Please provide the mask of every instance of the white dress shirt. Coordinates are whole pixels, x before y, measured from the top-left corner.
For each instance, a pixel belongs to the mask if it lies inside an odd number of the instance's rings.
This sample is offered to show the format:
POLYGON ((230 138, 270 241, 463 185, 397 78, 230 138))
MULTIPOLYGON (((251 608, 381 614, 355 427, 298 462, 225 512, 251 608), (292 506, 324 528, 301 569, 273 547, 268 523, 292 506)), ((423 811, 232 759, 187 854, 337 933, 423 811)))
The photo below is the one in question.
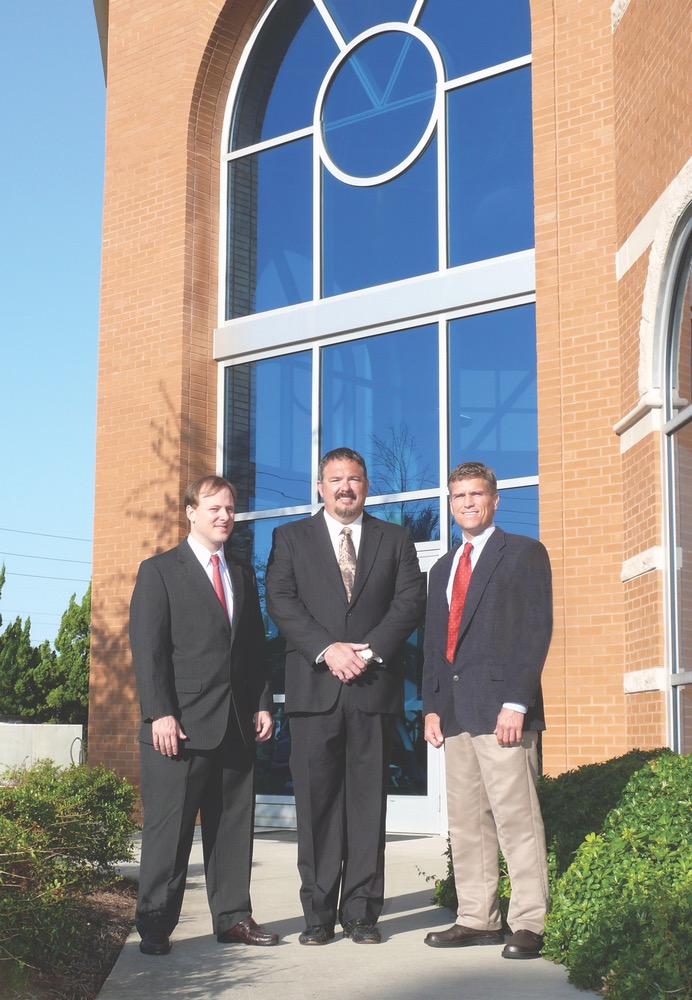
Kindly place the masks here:
POLYGON ((225 596, 229 619, 232 626, 233 618, 233 589, 223 547, 213 553, 195 539, 192 535, 188 535, 187 540, 193 552, 205 571, 213 587, 213 569, 211 558, 213 554, 219 555, 219 568, 225 596))
MULTIPOLYGON (((462 537, 462 544, 460 545, 453 561, 446 591, 447 594, 448 604, 451 604, 451 597, 455 573, 464 548, 464 543, 470 541, 473 547, 471 553, 471 561, 472 573, 479 558, 483 548, 495 529, 495 525, 492 524, 477 536, 470 538, 462 537)), ((525 714, 527 711, 527 706, 517 703, 511 703, 505 702, 502 707, 525 714)))

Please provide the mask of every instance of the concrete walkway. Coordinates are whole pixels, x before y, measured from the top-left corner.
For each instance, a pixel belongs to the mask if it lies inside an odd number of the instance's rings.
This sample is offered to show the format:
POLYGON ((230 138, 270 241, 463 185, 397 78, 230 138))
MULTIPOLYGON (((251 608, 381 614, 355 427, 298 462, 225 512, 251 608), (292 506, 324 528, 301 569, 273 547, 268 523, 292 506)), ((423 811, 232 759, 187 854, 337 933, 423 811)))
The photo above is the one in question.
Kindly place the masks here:
MULTIPOLYGON (((252 888, 254 918, 282 938, 277 948, 219 945, 211 933, 199 838, 195 840, 181 921, 173 936, 171 954, 154 958, 139 953, 139 936, 133 931, 99 996, 99 1000, 151 1000, 158 997, 203 1000, 242 996, 281 1000, 419 1000, 430 997, 457 1000, 567 1000, 597 996, 569 986, 565 969, 542 959, 523 961, 501 959, 500 946, 436 949, 424 946, 423 939, 428 930, 449 926, 455 919, 449 911, 431 905, 432 887, 424 875, 442 876, 446 869, 443 837, 390 836, 386 856, 386 901, 380 924, 384 943, 374 946, 356 945, 342 938, 339 929, 334 941, 323 947, 300 947, 297 938, 304 925, 299 904, 295 833, 282 831, 262 832, 256 835, 252 888)), ((135 865, 122 873, 137 876, 135 865)))

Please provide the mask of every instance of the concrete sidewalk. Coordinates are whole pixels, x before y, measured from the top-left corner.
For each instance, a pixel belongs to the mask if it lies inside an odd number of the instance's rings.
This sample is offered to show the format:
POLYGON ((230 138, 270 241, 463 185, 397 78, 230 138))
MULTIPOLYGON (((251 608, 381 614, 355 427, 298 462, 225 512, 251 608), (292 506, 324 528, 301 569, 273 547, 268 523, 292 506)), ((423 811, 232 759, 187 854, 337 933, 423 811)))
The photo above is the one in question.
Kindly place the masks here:
MULTIPOLYGON (((424 997, 448 997, 454 1000, 573 1000, 595 996, 567 984, 567 970, 542 959, 523 961, 501 959, 500 946, 436 949, 424 946, 423 939, 428 930, 453 924, 454 914, 431 905, 432 887, 424 874, 442 876, 446 869, 443 837, 389 836, 386 857, 386 901, 380 924, 384 943, 374 946, 356 945, 342 938, 339 929, 335 940, 324 947, 302 947, 297 938, 304 925, 298 897, 295 832, 273 831, 256 834, 252 888, 254 918, 282 938, 277 948, 219 945, 211 933, 199 837, 195 839, 181 921, 172 938, 172 952, 166 957, 148 957, 139 952, 139 936, 133 931, 99 996, 99 1000, 134 1000, 164 997, 223 1000, 240 994, 276 1000, 355 1000, 420 1000, 424 997)), ((135 866, 122 872, 136 877, 135 866)))

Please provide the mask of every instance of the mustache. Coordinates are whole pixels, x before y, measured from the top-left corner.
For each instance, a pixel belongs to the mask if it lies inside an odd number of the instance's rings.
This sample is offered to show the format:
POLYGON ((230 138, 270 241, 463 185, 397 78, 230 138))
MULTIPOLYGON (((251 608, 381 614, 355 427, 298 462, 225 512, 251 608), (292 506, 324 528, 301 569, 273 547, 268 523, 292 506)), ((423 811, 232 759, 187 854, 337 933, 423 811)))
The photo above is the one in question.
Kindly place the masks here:
POLYGON ((355 499, 356 497, 355 493, 350 490, 346 491, 341 491, 336 497, 336 499, 348 498, 355 499))

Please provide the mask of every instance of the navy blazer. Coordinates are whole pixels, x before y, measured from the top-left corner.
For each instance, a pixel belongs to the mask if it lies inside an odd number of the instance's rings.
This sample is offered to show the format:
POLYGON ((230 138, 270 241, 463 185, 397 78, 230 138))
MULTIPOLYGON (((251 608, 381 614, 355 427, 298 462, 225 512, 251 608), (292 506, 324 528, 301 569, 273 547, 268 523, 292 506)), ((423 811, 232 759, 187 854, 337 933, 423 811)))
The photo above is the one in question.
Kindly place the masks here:
POLYGON ((552 630, 552 588, 550 564, 546 549, 540 542, 526 536, 506 533, 497 526, 484 546, 472 572, 452 663, 446 657, 449 610, 446 592, 456 547, 436 562, 430 574, 424 650, 423 695, 423 714, 435 713, 440 717, 444 736, 458 735, 462 730, 477 734, 493 733, 503 702, 514 702, 528 706, 524 730, 544 730, 545 726, 540 678, 548 651, 552 630))
POLYGON ((206 573, 185 538, 177 547, 149 558, 141 563, 130 605, 130 641, 142 715, 140 741, 152 743, 151 719, 167 715, 175 715, 188 738, 186 748, 210 751, 219 745, 226 731, 232 705, 247 747, 255 747, 253 716, 259 710, 273 711, 266 671, 265 636, 254 572, 249 565, 235 561, 226 550, 226 559, 233 588, 233 629, 206 573))
POLYGON ((347 597, 322 509, 313 516, 285 524, 275 530, 267 570, 266 591, 267 611, 287 641, 285 711, 323 713, 335 706, 342 683, 317 658, 332 642, 367 642, 384 663, 371 663, 363 676, 351 684, 355 703, 366 712, 395 713, 403 710, 403 648, 406 639, 420 623, 425 610, 425 587, 410 529, 364 514, 351 603, 347 597))

